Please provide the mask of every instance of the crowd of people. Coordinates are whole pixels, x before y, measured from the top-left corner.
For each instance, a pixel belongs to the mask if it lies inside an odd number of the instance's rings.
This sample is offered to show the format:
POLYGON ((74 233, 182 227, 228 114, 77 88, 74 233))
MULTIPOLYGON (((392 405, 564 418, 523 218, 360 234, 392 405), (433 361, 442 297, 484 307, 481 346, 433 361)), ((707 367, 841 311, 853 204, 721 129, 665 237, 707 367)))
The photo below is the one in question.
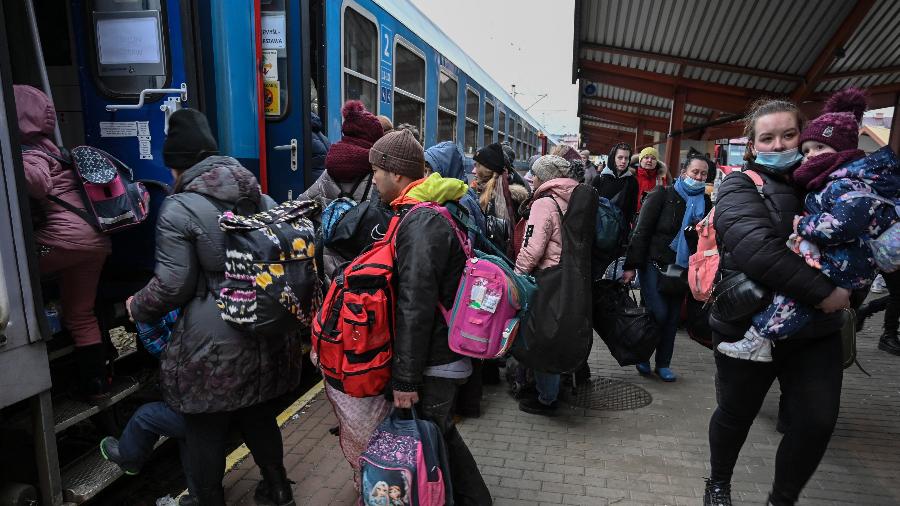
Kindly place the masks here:
MULTIPOLYGON (((393 328, 389 386, 377 395, 357 398, 326 382, 325 391, 336 415, 341 448, 360 487, 360 459, 378 425, 395 409, 412 409, 438 426, 447 448, 454 503, 465 505, 491 505, 491 493, 456 425, 457 416, 479 417, 483 383, 497 383, 502 361, 473 359, 451 351, 442 308, 451 308, 466 261, 465 244, 504 255, 519 275, 531 275, 563 262, 562 223, 575 187, 587 185, 619 211, 624 227, 614 251, 591 255, 597 279, 613 264, 613 277, 626 284, 639 283, 642 302, 656 322, 655 368, 648 360, 635 365, 638 373, 674 383, 678 378, 672 367, 675 338, 689 294, 684 275, 698 242, 693 228, 713 210, 721 260, 719 279, 737 278, 765 293, 749 313, 734 319, 717 301, 709 314, 716 367, 717 408, 708 424, 711 468, 703 504, 729 505, 731 474, 750 428, 774 379, 781 384, 784 435, 777 451, 770 505, 794 504, 824 455, 838 415, 843 369, 841 334, 845 309, 859 308, 878 272, 866 242, 899 221, 894 209, 871 195, 896 199, 900 181, 896 156, 870 157, 857 149, 859 121, 866 102, 858 91, 837 93, 821 116, 806 124, 796 104, 782 100, 757 101, 746 117, 745 169, 725 177, 713 204, 706 189, 717 168, 707 157, 692 151, 678 169, 664 165, 656 148, 614 144, 601 166, 592 163, 590 153, 563 146, 528 161, 524 177, 517 171, 514 149, 498 142, 481 147, 469 163, 456 142, 447 140, 425 149, 416 128, 373 115, 358 100, 345 103, 340 141, 330 144, 314 120, 313 169, 318 171, 316 182, 298 198, 328 204, 343 197, 401 219, 395 230, 393 328), (456 201, 477 226, 464 241, 434 208, 409 212, 423 202, 444 205, 456 201)), ((254 495, 261 504, 294 505, 293 491, 286 474, 274 400, 299 384, 300 335, 250 336, 222 320, 217 298, 226 271, 225 236, 218 223, 222 210, 246 201, 263 210, 275 206, 251 172, 220 151, 204 115, 186 108, 172 114, 163 153, 175 183, 157 219, 156 268, 152 280, 125 303, 134 322, 151 324, 180 309, 159 369, 164 401, 141 408, 120 438, 105 438, 100 451, 130 474, 139 471, 159 434, 179 438, 190 492, 181 504, 222 505, 226 437, 230 428, 239 430, 263 475, 254 495)), ((50 193, 74 204, 71 176, 54 157, 52 103, 36 88, 15 86, 20 132, 31 149, 23 153, 29 194, 46 212, 47 223, 35 237, 43 248, 41 271, 59 272, 67 325, 74 334, 84 390, 93 397, 104 395, 102 359, 95 357, 100 332, 90 303, 109 244, 64 207, 41 199, 50 193)), ((884 273, 890 296, 862 307, 860 317, 887 306, 880 349, 900 356, 897 336, 900 296, 897 272, 884 273)), ((557 412, 561 375, 531 369, 535 390, 518 404, 523 412, 553 417, 557 412)), ((351 255, 325 247, 320 264, 323 285, 339 279, 351 255)))

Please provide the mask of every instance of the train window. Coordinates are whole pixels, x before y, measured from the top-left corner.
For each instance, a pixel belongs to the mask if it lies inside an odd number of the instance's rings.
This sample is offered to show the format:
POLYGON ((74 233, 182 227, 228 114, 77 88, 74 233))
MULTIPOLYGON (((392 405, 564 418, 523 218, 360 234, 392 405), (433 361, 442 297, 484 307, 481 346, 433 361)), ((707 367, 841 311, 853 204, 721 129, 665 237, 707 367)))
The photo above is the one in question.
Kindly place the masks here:
POLYGON ((421 137, 418 141, 423 142, 425 137, 425 72, 426 64, 423 57, 398 39, 395 45, 394 58, 395 75, 394 80, 394 116, 393 120, 395 125, 406 123, 413 125, 419 130, 421 137))
POLYGON ((90 26, 93 49, 92 54, 93 70, 99 86, 103 93, 111 97, 138 95, 143 89, 167 87, 170 78, 168 55, 168 40, 165 19, 165 3, 160 0, 149 0, 141 2, 123 2, 119 0, 95 0, 87 5, 92 15, 90 26))
POLYGON ((285 0, 271 0, 261 4, 262 45, 264 88, 264 103, 266 119, 271 121, 283 118, 287 111, 288 103, 288 58, 286 40, 287 33, 285 0))
POLYGON ((506 114, 502 109, 499 113, 498 130, 498 142, 502 142, 506 140, 506 114))
POLYGON ((343 38, 344 101, 355 99, 362 101, 368 110, 377 113, 378 101, 377 75, 378 69, 378 46, 379 40, 377 27, 375 23, 352 8, 345 8, 344 13, 343 38))
POLYGON ((473 155, 477 147, 478 113, 479 115, 479 96, 478 92, 471 88, 467 88, 466 97, 466 106, 465 115, 466 119, 465 130, 465 150, 468 155, 473 155))
POLYGON ((457 80, 448 73, 441 69, 439 76, 439 81, 438 128, 438 142, 448 140, 455 142, 457 139, 457 113, 458 85, 457 80))
POLYGON ((495 117, 494 112, 494 104, 486 100, 485 105, 484 136, 483 134, 484 139, 483 146, 487 146, 493 142, 494 121, 495 117))

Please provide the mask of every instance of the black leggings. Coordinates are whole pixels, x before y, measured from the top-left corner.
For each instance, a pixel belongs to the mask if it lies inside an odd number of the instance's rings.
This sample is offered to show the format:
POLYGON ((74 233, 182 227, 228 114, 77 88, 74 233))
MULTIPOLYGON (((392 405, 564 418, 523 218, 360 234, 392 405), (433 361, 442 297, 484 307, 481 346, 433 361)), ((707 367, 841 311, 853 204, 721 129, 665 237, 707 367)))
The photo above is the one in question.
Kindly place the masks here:
POLYGON ((781 386, 783 406, 790 422, 777 451, 771 500, 774 505, 795 504, 803 488, 820 463, 832 435, 839 411, 843 372, 840 334, 834 333, 820 338, 778 342, 773 351, 773 363, 763 363, 731 358, 715 352, 717 370, 718 406, 710 421, 709 434, 711 458, 711 480, 730 482, 736 461, 750 429, 773 382, 777 378, 781 386))
POLYGON ((276 420, 277 410, 274 402, 271 401, 228 412, 193 414, 185 414, 187 453, 200 506, 224 506, 224 491, 222 485, 225 470, 226 450, 226 441, 231 427, 239 430, 254 459, 256 466, 283 465, 283 446, 281 434, 276 420))

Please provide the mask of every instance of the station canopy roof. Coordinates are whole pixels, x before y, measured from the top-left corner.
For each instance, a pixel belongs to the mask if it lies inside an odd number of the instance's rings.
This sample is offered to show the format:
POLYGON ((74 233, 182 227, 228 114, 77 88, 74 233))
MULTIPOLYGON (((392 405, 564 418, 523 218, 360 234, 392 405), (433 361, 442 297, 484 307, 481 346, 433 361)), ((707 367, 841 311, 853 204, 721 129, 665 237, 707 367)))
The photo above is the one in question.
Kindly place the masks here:
POLYGON ((576 0, 573 82, 580 79, 578 112, 583 136, 594 141, 587 146, 594 151, 616 140, 650 144, 653 132, 669 133, 673 103, 677 94, 684 102, 682 133, 685 138, 708 139, 740 136, 741 125, 733 120, 745 113, 752 102, 760 97, 790 97, 810 117, 817 115, 830 93, 851 85, 868 89, 870 109, 897 105, 900 84, 900 0, 803 0, 791 2, 776 0, 576 0), (644 137, 635 137, 638 128, 644 137))

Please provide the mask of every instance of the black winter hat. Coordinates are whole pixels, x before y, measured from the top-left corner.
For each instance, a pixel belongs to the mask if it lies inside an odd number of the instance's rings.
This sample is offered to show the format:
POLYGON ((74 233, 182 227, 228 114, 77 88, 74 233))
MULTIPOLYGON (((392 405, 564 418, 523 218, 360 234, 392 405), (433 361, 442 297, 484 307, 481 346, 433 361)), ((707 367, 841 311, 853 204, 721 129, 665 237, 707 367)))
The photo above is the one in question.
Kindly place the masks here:
POLYGON ((500 173, 504 172, 506 165, 506 157, 500 144, 496 143, 492 143, 484 147, 477 152, 474 157, 474 161, 493 171, 500 173))
POLYGON ((163 145, 163 162, 168 167, 183 170, 191 167, 209 156, 218 154, 218 148, 216 140, 212 133, 205 115, 196 109, 184 108, 174 112, 169 118, 167 135, 163 145))

